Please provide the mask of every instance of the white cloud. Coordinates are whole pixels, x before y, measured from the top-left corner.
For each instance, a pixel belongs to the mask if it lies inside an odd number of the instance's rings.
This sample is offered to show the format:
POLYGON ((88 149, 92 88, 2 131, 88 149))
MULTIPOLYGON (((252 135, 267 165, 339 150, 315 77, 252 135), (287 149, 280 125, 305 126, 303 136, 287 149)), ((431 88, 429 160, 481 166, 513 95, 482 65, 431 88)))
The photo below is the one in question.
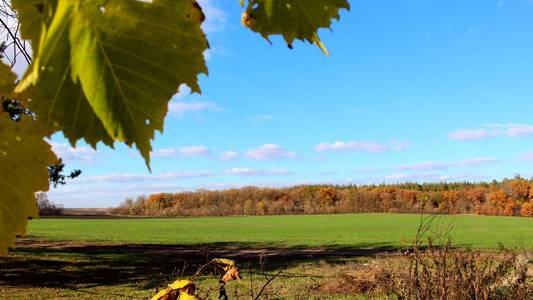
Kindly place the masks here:
POLYGON ((484 128, 470 129, 461 129, 449 132, 447 137, 453 140, 457 140, 470 141, 487 139, 497 137, 520 138, 526 137, 533 136, 533 125, 526 124, 520 123, 508 123, 506 124, 488 124, 482 127, 484 128))
POLYGON ((69 162, 70 161, 79 161, 90 162, 94 160, 100 153, 100 152, 91 148, 87 147, 82 147, 72 148, 69 144, 65 143, 56 143, 52 142, 51 145, 54 152, 61 158, 65 161, 69 162))
POLYGON ((192 90, 191 89, 188 85, 184 84, 181 84, 179 87, 178 92, 171 99, 177 101, 182 100, 191 94, 192 94, 192 90))
POLYGON ((436 173, 426 172, 421 172, 419 173, 406 173, 394 174, 386 176, 385 175, 385 180, 388 181, 412 181, 421 180, 440 181, 447 180, 449 177, 441 175, 436 173))
POLYGON ((401 170, 415 170, 419 171, 436 170, 449 168, 451 166, 450 164, 435 162, 427 162, 423 163, 407 165, 401 165, 396 167, 396 169, 401 170))
POLYGON ((253 122, 256 123, 262 123, 268 121, 274 120, 276 117, 272 115, 258 115, 253 118, 253 122))
POLYGON ((309 158, 311 159, 309 160, 316 161, 321 161, 321 162, 329 160, 326 157, 322 156, 314 156, 309 158))
POLYGON ((533 151, 529 152, 528 152, 524 154, 519 157, 519 160, 527 162, 529 162, 533 161, 533 151))
POLYGON ((176 149, 171 148, 168 148, 164 149, 159 149, 151 152, 151 156, 154 157, 171 157, 176 155, 177 153, 176 149))
POLYGON ((376 168, 361 168, 357 169, 351 171, 354 173, 377 173, 382 172, 387 170, 388 169, 376 168))
POLYGON ((410 142, 392 141, 388 143, 380 143, 373 141, 337 141, 333 143, 321 143, 315 146, 315 151, 320 152, 330 152, 353 151, 358 151, 376 153, 380 153, 390 151, 399 151, 404 149, 410 145, 410 142))
POLYGON ((202 155, 209 154, 210 152, 209 148, 208 148, 204 146, 189 146, 187 147, 182 147, 180 150, 181 153, 187 155, 193 156, 194 155, 202 155))
POLYGON ((189 156, 194 156, 205 155, 211 153, 211 151, 208 147, 199 145, 192 145, 194 146, 189 146, 178 148, 166 148, 155 150, 151 152, 151 156, 156 157, 163 157, 161 158, 177 156, 179 154, 189 156))
POLYGON ((248 168, 231 168, 231 169, 224 170, 226 174, 237 175, 256 175, 260 174, 260 171, 254 169, 248 168))
POLYGON ((454 140, 458 140, 469 141, 486 139, 495 136, 493 133, 484 129, 459 129, 461 130, 456 130, 448 133, 448 138, 454 140))
POLYGON ((390 141, 389 144, 390 148, 396 151, 400 151, 405 149, 409 147, 412 143, 408 141, 390 141))
POLYGON ((228 14, 222 9, 218 7, 215 3, 217 1, 209 0, 198 0, 199 3, 206 18, 203 24, 202 23, 202 28, 204 32, 208 34, 218 32, 224 30, 227 24, 228 18, 228 14))
POLYGON ((219 160, 224 161, 230 161, 235 160, 238 156, 239 154, 237 152, 231 151, 225 151, 219 158, 219 160))
POLYGON ((499 160, 493 157, 478 157, 470 159, 464 160, 463 160, 457 163, 457 165, 462 166, 470 167, 482 165, 487 164, 495 163, 499 161, 499 160))
POLYGON ((321 176, 325 176, 337 174, 337 172, 335 171, 319 171, 317 174, 321 176))
POLYGON ((187 85, 183 84, 179 87, 179 91, 173 96, 172 100, 169 104, 169 115, 176 118, 180 118, 189 113, 198 113, 204 111, 223 111, 223 109, 215 103, 213 102, 201 100, 186 100, 192 93, 191 89, 187 85))
POLYGON ((395 169, 399 170, 403 170, 420 171, 429 171, 446 169, 454 167, 472 167, 490 164, 498 162, 498 159, 491 157, 477 157, 473 158, 459 161, 446 163, 440 162, 427 162, 415 164, 406 164, 397 166, 395 169))
POLYGON ((93 176, 86 178, 80 179, 80 182, 89 182, 87 183, 98 182, 120 183, 135 182, 154 181, 184 179, 198 178, 214 176, 216 173, 205 171, 182 171, 178 172, 174 172, 162 173, 155 175, 137 174, 139 173, 121 173, 101 175, 97 176, 93 176))
POLYGON ((172 101, 169 105, 169 111, 170 115, 178 118, 183 116, 187 113, 191 112, 212 111, 220 111, 222 110, 218 105, 213 102, 203 101, 172 101))
POLYGON ((516 138, 532 136, 533 134, 533 125, 523 124, 519 124, 511 123, 509 124, 499 124, 493 125, 496 129, 500 129, 506 137, 516 138))
POLYGON ((244 176, 283 176, 292 175, 295 173, 287 169, 280 169, 264 170, 260 170, 249 168, 232 168, 230 169, 225 170, 225 174, 244 176))
MULTIPOLYGON (((417 173, 411 173, 407 174, 403 173, 397 174, 393 174, 382 178, 382 182, 396 183, 405 182, 425 182, 464 181, 480 181, 487 180, 490 178, 482 174, 468 173, 446 175, 437 173, 429 172, 419 172, 417 173)), ((380 181, 375 179, 370 179, 370 183, 376 183, 380 181)))
POLYGON ((47 192, 48 197, 55 203, 61 203, 70 208, 77 207, 86 208, 90 207, 103 208, 117 205, 121 202, 128 198, 134 198, 138 196, 164 192, 173 193, 185 190, 185 188, 176 184, 170 182, 160 183, 155 183, 137 182, 127 183, 121 182, 117 184, 106 184, 102 182, 98 182, 94 184, 76 185, 74 180, 72 183, 47 192))
POLYGON ((260 160, 271 160, 287 158, 293 158, 297 156, 296 153, 289 151, 277 144, 266 144, 250 150, 246 151, 246 156, 251 159, 260 160))

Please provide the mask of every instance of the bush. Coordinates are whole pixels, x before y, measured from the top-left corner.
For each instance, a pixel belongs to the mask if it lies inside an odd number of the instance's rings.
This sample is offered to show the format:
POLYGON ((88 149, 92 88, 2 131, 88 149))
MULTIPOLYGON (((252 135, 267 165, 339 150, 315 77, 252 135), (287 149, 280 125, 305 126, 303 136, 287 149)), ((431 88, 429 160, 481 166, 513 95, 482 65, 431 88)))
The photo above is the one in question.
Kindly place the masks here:
POLYGON ((392 269, 389 276, 391 280, 390 291, 402 299, 530 299, 526 297, 533 295, 533 282, 531 278, 527 278, 527 260, 520 260, 516 252, 501 248, 499 253, 487 253, 466 249, 455 249, 451 239, 447 234, 436 233, 431 228, 431 218, 421 223, 415 242, 404 254, 405 263, 398 269, 392 269), (427 239, 427 245, 422 245, 421 238, 428 233, 433 233, 427 239), (434 241, 441 245, 445 242, 443 246, 434 246, 434 241))

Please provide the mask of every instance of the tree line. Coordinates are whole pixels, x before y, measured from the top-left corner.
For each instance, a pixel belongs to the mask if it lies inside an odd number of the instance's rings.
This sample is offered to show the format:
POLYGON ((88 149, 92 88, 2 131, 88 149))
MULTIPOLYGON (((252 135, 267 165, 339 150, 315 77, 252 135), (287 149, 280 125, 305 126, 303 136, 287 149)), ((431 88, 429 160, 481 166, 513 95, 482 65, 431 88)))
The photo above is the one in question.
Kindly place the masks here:
POLYGON ((112 209, 112 213, 122 215, 155 216, 206 216, 324 214, 382 212, 395 213, 414 213, 421 212, 439 214, 470 214, 533 217, 533 179, 527 180, 518 176, 514 178, 491 182, 421 183, 390 184, 372 185, 304 185, 282 188, 270 188, 248 187, 216 191, 206 190, 198 190, 194 192, 166 193, 159 193, 146 196, 140 196, 135 199, 127 199, 117 207, 112 209))

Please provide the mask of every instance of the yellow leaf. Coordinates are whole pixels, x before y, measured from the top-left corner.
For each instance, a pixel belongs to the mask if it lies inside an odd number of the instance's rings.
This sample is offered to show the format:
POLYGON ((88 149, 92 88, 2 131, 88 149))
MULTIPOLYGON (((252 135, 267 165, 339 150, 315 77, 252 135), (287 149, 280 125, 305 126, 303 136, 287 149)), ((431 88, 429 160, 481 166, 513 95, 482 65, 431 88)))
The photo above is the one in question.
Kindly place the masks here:
POLYGON ((164 300, 171 299, 171 293, 176 292, 171 288, 169 287, 160 291, 155 295, 150 299, 152 300, 164 300))
POLYGON ((176 296, 179 295, 178 299, 185 300, 201 300, 195 294, 196 287, 195 283, 189 280, 176 280, 175 282, 169 285, 166 289, 162 290, 152 297, 152 300, 169 300, 176 299, 176 296))
MULTIPOLYGON (((35 192, 48 190, 49 186, 47 166, 57 161, 56 157, 48 143, 43 139, 44 135, 40 128, 38 123, 29 118, 24 118, 18 122, 13 121, 6 112, 0 111, 0 235, 0 255, 6 255, 8 247, 15 247, 15 237, 19 235, 25 235, 26 231, 27 219, 39 217, 35 197, 35 192)), ((14 85, 14 75, 6 65, 0 64, 0 94, 5 95, 11 95, 14 85)))
POLYGON ((234 280, 241 279, 240 273, 237 267, 229 267, 226 271, 226 272, 222 278, 223 283, 227 283, 234 280))
POLYGON ((181 293, 179 297, 180 300, 201 300, 200 298, 195 295, 191 295, 186 293, 181 293))
POLYGON ((169 287, 175 290, 178 290, 186 287, 190 285, 194 285, 194 283, 188 280, 178 280, 173 283, 169 285, 169 287))
POLYGON ((6 255, 8 247, 13 247, 17 235, 25 235, 27 218, 38 218, 38 212, 35 197, 36 192, 49 190, 47 166, 55 162, 56 158, 49 145, 43 140, 43 136, 36 128, 37 123, 27 118, 17 122, 12 121, 6 113, 0 113, 0 175, 0 220, 0 255, 6 255))
POLYGON ((0 62, 0 96, 11 98, 15 95, 13 91, 15 86, 15 82, 17 78, 17 77, 11 70, 8 66, 0 62))
POLYGON ((236 266, 235 261, 229 259, 221 258, 215 258, 214 260, 213 258, 213 263, 214 263, 220 266, 225 267, 232 267, 236 266))

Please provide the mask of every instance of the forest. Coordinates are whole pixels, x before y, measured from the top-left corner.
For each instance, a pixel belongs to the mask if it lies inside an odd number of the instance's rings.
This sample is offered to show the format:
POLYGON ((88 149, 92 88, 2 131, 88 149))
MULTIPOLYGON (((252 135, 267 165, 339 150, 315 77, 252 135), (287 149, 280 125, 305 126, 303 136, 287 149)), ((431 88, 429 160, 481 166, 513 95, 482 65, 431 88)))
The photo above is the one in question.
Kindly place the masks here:
POLYGON ((247 187, 217 191, 205 190, 198 190, 194 192, 166 193, 159 193, 146 196, 140 196, 135 199, 127 199, 117 207, 112 209, 112 213, 120 215, 159 216, 217 216, 240 215, 278 215, 313 214, 367 213, 371 212, 398 213, 466 214, 533 217, 533 179, 525 179, 517 175, 515 178, 489 182, 423 183, 388 184, 374 185, 301 185, 292 187, 276 188, 247 187))

